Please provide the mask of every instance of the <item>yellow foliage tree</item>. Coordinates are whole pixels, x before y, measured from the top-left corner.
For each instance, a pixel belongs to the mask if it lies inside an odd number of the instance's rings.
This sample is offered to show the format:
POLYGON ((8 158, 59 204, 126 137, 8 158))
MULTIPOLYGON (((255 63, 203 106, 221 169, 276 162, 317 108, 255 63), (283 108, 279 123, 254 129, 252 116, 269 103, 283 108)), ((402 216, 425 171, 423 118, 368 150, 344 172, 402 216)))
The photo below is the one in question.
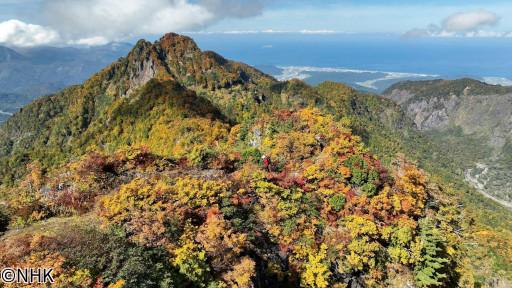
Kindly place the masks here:
POLYGON ((239 288, 253 288, 254 286, 252 279, 255 275, 255 269, 256 263, 249 257, 242 257, 238 263, 234 265, 232 269, 223 275, 223 279, 228 285, 228 287, 239 288))
POLYGON ((329 263, 327 260, 327 246, 324 244, 322 244, 316 253, 310 253, 307 261, 304 265, 304 270, 301 274, 301 282, 303 286, 307 287, 320 288, 324 288, 329 287, 329 278, 331 273, 329 270, 329 263))

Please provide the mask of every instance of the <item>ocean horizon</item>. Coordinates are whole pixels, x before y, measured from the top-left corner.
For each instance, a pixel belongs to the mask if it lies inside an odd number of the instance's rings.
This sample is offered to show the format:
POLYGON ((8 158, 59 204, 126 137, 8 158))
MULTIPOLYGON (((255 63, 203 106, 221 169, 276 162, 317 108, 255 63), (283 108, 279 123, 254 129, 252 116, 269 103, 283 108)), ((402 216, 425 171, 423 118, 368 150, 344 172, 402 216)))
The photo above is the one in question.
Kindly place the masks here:
POLYGON ((385 34, 368 35, 335 33, 312 34, 302 33, 220 33, 203 34, 196 33, 191 35, 202 49, 216 51, 227 58, 252 65, 280 80, 301 79, 313 85, 328 80, 346 83, 362 90, 381 91, 395 83, 406 80, 412 80, 472 78, 492 84, 512 86, 512 58, 507 56, 512 49, 512 38, 404 38, 399 35, 385 34))

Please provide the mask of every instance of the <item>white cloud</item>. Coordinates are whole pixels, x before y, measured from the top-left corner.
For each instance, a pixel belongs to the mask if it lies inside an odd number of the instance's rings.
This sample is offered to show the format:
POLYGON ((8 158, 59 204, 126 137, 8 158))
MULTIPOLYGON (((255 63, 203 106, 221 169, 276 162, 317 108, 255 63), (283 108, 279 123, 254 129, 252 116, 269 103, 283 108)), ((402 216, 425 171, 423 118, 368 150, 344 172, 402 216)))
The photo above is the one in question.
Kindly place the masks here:
POLYGON ((440 25, 435 24, 431 24, 426 28, 419 28, 413 29, 405 33, 404 37, 408 38, 421 37, 509 37, 512 32, 501 32, 485 30, 485 29, 499 24, 500 19, 496 13, 485 10, 475 10, 471 11, 461 12, 450 15, 443 20, 440 25))
POLYGON ((0 22, 0 44, 18 47, 31 47, 45 45, 57 45, 55 46, 66 45, 91 46, 104 45, 110 42, 106 37, 98 36, 84 38, 65 40, 61 37, 60 33, 49 27, 45 27, 40 25, 30 24, 17 20, 9 20, 4 22, 0 22))
POLYGON ((68 41, 68 44, 73 45, 78 45, 93 46, 104 45, 109 43, 110 42, 107 38, 100 36, 95 36, 97 37, 84 38, 80 38, 82 39, 68 41))
POLYGON ((282 70, 280 75, 275 75, 276 79, 283 81, 294 79, 304 80, 313 76, 309 73, 339 73, 362 74, 371 74, 375 75, 373 78, 366 81, 359 82, 355 82, 357 85, 371 89, 379 90, 377 83, 390 80, 407 79, 416 79, 425 78, 429 79, 439 77, 439 75, 410 73, 367 70, 349 69, 345 68, 323 67, 299 66, 279 66, 278 68, 282 70))
POLYGON ((493 85, 512 86, 512 80, 507 78, 499 77, 485 77, 482 79, 485 83, 493 85))
POLYGON ((299 33, 304 34, 333 34, 337 33, 337 31, 331 30, 310 30, 307 29, 299 31, 299 33))
POLYGON ((93 0, 89 1, 77 0, 46 0, 43 6, 43 16, 50 26, 55 28, 68 38, 81 38, 102 37, 112 40, 120 40, 144 34, 161 34, 172 31, 178 31, 184 29, 192 29, 205 25, 214 19, 214 15, 204 7, 185 0, 152 0, 148 1, 132 0, 93 0))
POLYGON ((258 15, 263 10, 263 2, 256 0, 202 0, 198 1, 186 0, 92 0, 88 1, 78 0, 43 0, 43 17, 51 27, 55 28, 67 38, 82 38, 101 37, 111 40, 122 40, 147 34, 158 35, 171 32, 202 29, 222 19, 230 17, 240 18, 258 15))
POLYGON ((486 26, 491 26, 496 25, 499 21, 499 17, 494 13, 489 11, 483 10, 478 10, 476 11, 462 12, 454 14, 448 17, 443 21, 442 26, 443 30, 451 32, 468 32, 477 30, 482 28, 486 26))
POLYGON ((60 42, 60 37, 58 32, 50 28, 37 25, 29 24, 16 20, 9 20, 4 22, 0 22, 0 43, 13 46, 26 47, 54 44, 60 42))
POLYGON ((14 46, 63 45, 102 45, 112 41, 121 41, 148 35, 161 35, 168 32, 176 32, 188 30, 200 30, 225 18, 241 18, 259 15, 264 7, 265 0, 126 0, 41 0, 41 18, 44 25, 29 24, 16 20, 0 23, 0 42, 14 46))

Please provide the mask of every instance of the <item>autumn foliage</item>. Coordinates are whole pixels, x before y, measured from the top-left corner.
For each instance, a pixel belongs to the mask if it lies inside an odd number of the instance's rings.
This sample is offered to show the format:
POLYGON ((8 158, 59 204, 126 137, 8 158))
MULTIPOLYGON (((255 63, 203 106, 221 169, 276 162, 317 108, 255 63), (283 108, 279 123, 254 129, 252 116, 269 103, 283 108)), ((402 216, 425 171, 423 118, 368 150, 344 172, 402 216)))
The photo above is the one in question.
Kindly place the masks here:
MULTIPOLYGON (((104 231, 106 239, 122 239, 130 249, 138 249, 169 275, 159 280, 161 285, 172 283, 180 287, 261 287, 265 286, 344 287, 355 285, 378 287, 401 281, 423 287, 458 284, 463 257, 458 238, 449 236, 459 223, 456 215, 448 214, 451 202, 433 199, 440 188, 430 182, 426 174, 399 156, 392 170, 388 170, 363 145, 360 138, 352 134, 345 119, 337 120, 314 109, 303 109, 298 111, 278 111, 272 116, 263 116, 253 123, 234 126, 230 131, 214 128, 216 141, 208 158, 197 158, 193 151, 177 153, 180 144, 164 149, 150 144, 156 151, 148 147, 130 148, 112 153, 92 152, 45 176, 35 163, 29 167, 30 172, 16 189, 23 195, 8 203, 14 218, 13 225, 21 226, 54 216, 91 215, 100 222, 94 229, 104 231)), ((152 286, 143 279, 129 279, 128 274, 116 275, 106 268, 101 269, 60 250, 78 239, 64 241, 65 235, 57 233, 51 236, 53 249, 41 244, 50 237, 35 231, 21 238, 13 237, 0 246, 4 256, 0 260, 3 265, 42 265, 39 261, 50 261, 58 272, 59 283, 84 287, 123 287, 152 286), (14 249, 13 241, 25 241, 24 250, 14 249)), ((169 141, 156 141, 162 145, 169 141)))

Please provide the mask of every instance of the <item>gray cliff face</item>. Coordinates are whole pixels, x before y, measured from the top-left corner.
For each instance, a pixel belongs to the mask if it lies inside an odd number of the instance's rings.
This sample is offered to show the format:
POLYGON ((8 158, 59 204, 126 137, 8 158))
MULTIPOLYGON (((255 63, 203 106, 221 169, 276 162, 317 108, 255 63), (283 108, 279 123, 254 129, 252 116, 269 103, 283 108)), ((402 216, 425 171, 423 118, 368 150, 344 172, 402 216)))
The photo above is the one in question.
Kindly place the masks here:
POLYGON ((418 130, 425 131, 444 131, 450 128, 460 128, 465 135, 484 136, 489 140, 487 144, 497 150, 499 150, 505 146, 507 142, 512 140, 512 93, 502 94, 476 95, 471 92, 471 87, 469 86, 460 94, 451 93, 450 95, 427 97, 417 97, 412 91, 396 89, 383 96, 394 100, 401 105, 406 112, 409 118, 413 120, 418 130))
POLYGON ((403 107, 408 116, 415 124, 419 130, 432 130, 436 129, 440 130, 445 129, 450 125, 450 117, 454 112, 455 109, 460 102, 460 99, 455 95, 450 95, 447 97, 433 97, 429 99, 417 99, 415 94, 409 90, 394 89, 384 96, 395 101, 403 107))
POLYGON ((130 77, 129 83, 130 87, 126 94, 127 96, 133 92, 133 91, 149 82, 151 79, 155 78, 156 72, 155 65, 152 59, 149 58, 139 62, 135 63, 136 69, 130 77))
POLYGON ((509 155, 512 144, 512 89, 505 87, 489 85, 477 81, 466 79, 450 81, 441 80, 431 81, 404 82, 394 85, 382 95, 397 102, 414 123, 417 129, 437 139, 441 145, 452 145, 457 142, 458 149, 469 151, 475 151, 475 157, 468 157, 466 153, 463 159, 459 159, 468 166, 462 168, 465 172, 465 177, 467 181, 480 191, 507 203, 512 203, 512 162, 509 155))

